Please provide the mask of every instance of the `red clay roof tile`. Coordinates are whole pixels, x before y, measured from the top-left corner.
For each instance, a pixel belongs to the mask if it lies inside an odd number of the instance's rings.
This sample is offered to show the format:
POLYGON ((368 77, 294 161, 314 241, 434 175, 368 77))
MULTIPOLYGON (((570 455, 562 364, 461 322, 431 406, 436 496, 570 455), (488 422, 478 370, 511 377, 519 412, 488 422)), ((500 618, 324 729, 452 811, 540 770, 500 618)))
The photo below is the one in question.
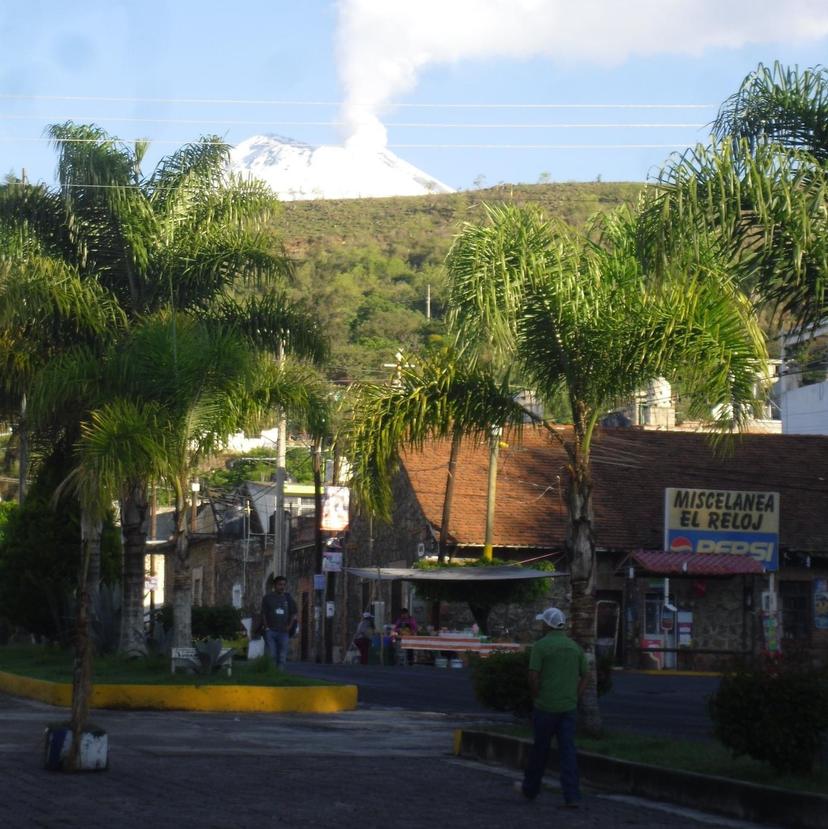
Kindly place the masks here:
MULTIPOLYGON (((591 454, 596 542, 599 547, 610 549, 661 549, 663 542, 664 488, 675 487, 773 491, 780 492, 780 546, 806 552, 828 551, 828 437, 754 434, 737 436, 729 449, 713 450, 709 434, 618 429, 600 429, 594 437, 591 454)), ((505 436, 506 447, 501 448, 498 467, 494 546, 555 549, 563 546, 567 528, 566 494, 568 458, 560 442, 540 430, 527 428, 520 439, 505 436)), ((481 546, 484 538, 488 459, 488 448, 469 439, 462 446, 458 463, 455 501, 449 531, 456 544, 481 546)), ((441 522, 450 440, 427 443, 421 451, 406 452, 402 458, 403 467, 427 520, 437 529, 441 522)), ((571 438, 571 427, 561 427, 557 432, 565 441, 571 438)))

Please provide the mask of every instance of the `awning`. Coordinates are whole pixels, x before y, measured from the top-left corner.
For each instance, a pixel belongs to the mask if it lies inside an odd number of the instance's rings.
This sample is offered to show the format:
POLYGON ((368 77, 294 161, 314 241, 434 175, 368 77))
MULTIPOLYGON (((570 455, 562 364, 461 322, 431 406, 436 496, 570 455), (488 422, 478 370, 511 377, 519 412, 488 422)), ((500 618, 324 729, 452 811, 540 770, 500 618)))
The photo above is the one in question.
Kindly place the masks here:
POLYGON ((426 569, 378 567, 346 568, 347 573, 361 578, 380 581, 406 580, 463 581, 524 580, 546 578, 556 578, 569 575, 564 573, 552 572, 517 566, 506 565, 483 567, 473 566, 426 569))
POLYGON ((648 574, 670 576, 726 576, 760 574, 764 573, 764 567, 754 559, 747 556, 732 554, 678 553, 647 551, 632 553, 621 567, 636 566, 648 574))

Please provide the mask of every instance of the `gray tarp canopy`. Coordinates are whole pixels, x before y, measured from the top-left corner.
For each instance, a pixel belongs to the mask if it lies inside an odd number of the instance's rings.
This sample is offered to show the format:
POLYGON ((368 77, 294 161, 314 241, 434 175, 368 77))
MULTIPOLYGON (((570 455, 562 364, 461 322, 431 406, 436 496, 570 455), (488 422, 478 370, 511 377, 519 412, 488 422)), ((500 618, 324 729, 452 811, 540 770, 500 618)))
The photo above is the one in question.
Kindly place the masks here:
POLYGON ((465 581, 522 580, 563 577, 569 574, 507 565, 503 566, 438 568, 430 569, 378 567, 345 568, 347 573, 365 579, 381 581, 406 580, 465 581))

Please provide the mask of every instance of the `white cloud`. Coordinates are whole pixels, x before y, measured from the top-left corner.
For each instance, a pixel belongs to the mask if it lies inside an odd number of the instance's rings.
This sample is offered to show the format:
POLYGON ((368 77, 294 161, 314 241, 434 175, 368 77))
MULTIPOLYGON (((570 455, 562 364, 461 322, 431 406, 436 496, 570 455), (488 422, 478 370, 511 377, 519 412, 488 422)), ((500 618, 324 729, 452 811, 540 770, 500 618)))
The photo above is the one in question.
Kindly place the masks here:
POLYGON ((736 48, 752 43, 818 39, 828 35, 828 4, 820 0, 655 0, 340 0, 337 52, 340 75, 345 92, 344 117, 352 143, 384 144, 385 132, 379 118, 385 105, 415 87, 419 72, 430 64, 450 63, 467 59, 547 57, 556 62, 614 65, 631 58, 668 54, 700 55, 709 48, 736 48))

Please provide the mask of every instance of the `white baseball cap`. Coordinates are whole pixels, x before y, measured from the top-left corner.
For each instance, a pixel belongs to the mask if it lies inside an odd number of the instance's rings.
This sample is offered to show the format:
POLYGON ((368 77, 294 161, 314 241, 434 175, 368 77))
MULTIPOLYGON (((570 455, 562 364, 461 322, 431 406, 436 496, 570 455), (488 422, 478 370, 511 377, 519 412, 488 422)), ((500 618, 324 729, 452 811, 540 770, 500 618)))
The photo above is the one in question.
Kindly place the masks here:
POLYGON ((565 627, 566 621, 565 615, 562 611, 555 607, 550 607, 535 616, 536 620, 542 621, 548 626, 554 629, 560 629, 565 627))

